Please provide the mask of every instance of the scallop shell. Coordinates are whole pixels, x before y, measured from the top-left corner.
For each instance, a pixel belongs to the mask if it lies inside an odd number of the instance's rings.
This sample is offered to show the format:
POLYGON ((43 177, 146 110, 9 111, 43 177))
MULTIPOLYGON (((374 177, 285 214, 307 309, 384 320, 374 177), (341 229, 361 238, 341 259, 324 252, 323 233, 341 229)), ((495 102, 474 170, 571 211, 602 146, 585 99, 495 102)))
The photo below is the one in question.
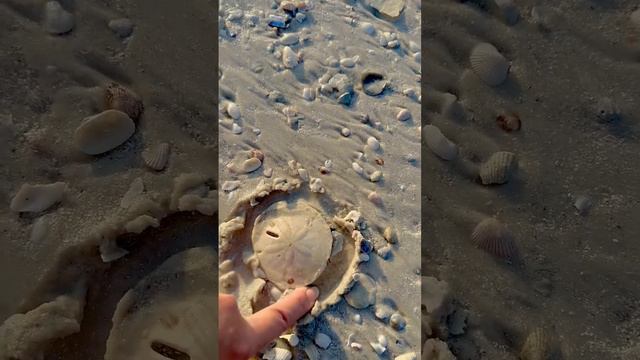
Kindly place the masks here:
POLYGON ((53 35, 59 35, 67 33, 71 31, 75 24, 73 14, 67 11, 56 1, 49 1, 45 4, 44 17, 44 22, 43 24, 45 31, 53 35))
POLYGON ((138 120, 140 116, 144 111, 144 107, 141 99, 134 91, 116 83, 111 83, 106 86, 105 93, 105 101, 107 109, 111 109, 118 110, 127 114, 132 120, 138 120))
POLYGON ((486 251, 491 254, 498 257, 511 260, 515 258, 517 254, 517 249, 511 233, 501 222, 494 218, 487 218, 476 225, 472 233, 471 238, 476 247, 486 251))
POLYGON ((523 360, 546 360, 550 359, 552 343, 551 338, 545 330, 541 328, 536 328, 527 336, 520 354, 520 358, 523 360))
POLYGON ((482 184, 486 185, 497 184, 503 184, 509 181, 511 176, 517 165, 515 154, 503 151, 494 153, 485 163, 480 166, 479 170, 479 174, 482 184))
POLYGON ((74 142, 77 148, 87 155, 97 155, 112 150, 126 141, 135 131, 135 124, 127 114, 117 110, 107 110, 96 115, 86 118, 76 130, 74 134, 74 142))
POLYGON ((292 288, 309 285, 324 271, 331 253, 333 240, 329 226, 318 211, 305 202, 301 201, 291 203, 280 201, 273 204, 256 218, 252 234, 253 248, 268 279, 281 289, 292 288))
POLYGON ((443 135, 439 128, 433 125, 425 125, 422 130, 425 141, 430 150, 436 154, 440 158, 450 161, 456 158, 458 154, 458 147, 452 142, 443 135))
POLYGON ((15 212, 40 212, 45 210, 57 203, 63 200, 64 194, 67 187, 66 183, 62 182, 56 182, 56 183, 41 185, 37 185, 23 184, 10 203, 10 209, 15 212))
POLYGON ((168 162, 170 154, 170 143, 161 143, 154 148, 146 152, 142 155, 145 165, 150 168, 154 170, 159 171, 163 170, 166 166, 168 162))
POLYGON ((352 276, 357 280, 349 292, 344 294, 344 298, 349 305, 356 309, 364 309, 375 303, 377 289, 375 280, 368 275, 363 273, 356 273, 352 276))
POLYGON ((182 359, 203 360, 216 358, 218 354, 217 342, 210 340, 216 337, 216 327, 211 325, 217 323, 217 309, 216 268, 217 257, 214 249, 206 246, 187 250, 171 257, 153 272, 125 294, 118 304, 112 320, 113 324, 106 346, 105 360, 138 359, 182 359))
POLYGON ((472 70, 475 72, 482 81, 491 86, 497 86, 503 83, 506 79, 510 68, 510 64, 498 50, 492 45, 488 43, 480 43, 473 48, 470 55, 470 61, 472 70))
POLYGON ((295 68, 298 64, 298 56, 289 46, 285 46, 282 52, 282 60, 283 64, 287 69, 291 69, 295 68))

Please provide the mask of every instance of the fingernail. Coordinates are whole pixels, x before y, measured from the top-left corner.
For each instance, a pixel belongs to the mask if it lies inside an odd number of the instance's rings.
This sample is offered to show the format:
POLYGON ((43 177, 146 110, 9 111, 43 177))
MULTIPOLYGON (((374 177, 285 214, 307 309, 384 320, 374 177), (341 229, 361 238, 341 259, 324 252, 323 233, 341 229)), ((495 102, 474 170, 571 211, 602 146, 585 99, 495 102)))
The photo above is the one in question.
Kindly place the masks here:
POLYGON ((316 287, 308 287, 306 291, 306 295, 309 301, 309 302, 313 302, 318 298, 319 294, 319 289, 316 287))

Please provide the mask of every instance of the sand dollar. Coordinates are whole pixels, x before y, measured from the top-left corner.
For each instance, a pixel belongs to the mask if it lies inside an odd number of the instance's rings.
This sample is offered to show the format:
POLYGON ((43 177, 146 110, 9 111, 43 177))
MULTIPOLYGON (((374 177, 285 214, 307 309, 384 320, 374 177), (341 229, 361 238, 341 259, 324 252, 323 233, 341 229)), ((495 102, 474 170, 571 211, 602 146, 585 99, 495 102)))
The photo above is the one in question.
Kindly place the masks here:
POLYGON ((324 271, 331 252, 333 238, 329 226, 317 210, 304 201, 293 202, 279 201, 270 206, 256 218, 252 234, 253 248, 268 279, 280 288, 293 288, 310 284, 324 271))

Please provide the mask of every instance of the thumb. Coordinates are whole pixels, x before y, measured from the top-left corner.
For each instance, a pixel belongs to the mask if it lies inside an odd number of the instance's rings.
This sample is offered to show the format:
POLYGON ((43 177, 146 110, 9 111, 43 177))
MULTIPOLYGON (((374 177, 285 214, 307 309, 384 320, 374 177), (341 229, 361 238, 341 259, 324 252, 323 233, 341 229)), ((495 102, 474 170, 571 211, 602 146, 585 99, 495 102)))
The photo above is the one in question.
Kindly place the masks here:
POLYGON ((276 303, 265 308, 247 318, 249 325, 253 330, 253 340, 256 344, 258 351, 295 324, 298 319, 311 310, 319 294, 317 287, 302 287, 296 289, 290 294, 280 299, 276 303))

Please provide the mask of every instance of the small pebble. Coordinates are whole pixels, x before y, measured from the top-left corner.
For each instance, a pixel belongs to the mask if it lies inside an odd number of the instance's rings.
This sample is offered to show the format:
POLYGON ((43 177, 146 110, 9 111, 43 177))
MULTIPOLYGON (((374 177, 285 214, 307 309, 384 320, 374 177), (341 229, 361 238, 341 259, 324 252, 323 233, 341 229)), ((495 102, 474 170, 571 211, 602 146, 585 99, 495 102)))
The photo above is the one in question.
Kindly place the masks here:
POLYGON ((327 335, 323 333, 317 333, 314 339, 315 344, 319 347, 323 349, 327 349, 330 346, 331 342, 331 338, 327 335))
POLYGON ((399 47, 400 44, 398 40, 392 40, 387 43, 386 47, 392 49, 399 47))
POLYGON ((374 35, 375 33, 375 28, 373 25, 373 24, 366 22, 362 22, 360 25, 360 26, 364 33, 365 33, 368 35, 374 35))
POLYGON ((383 236, 386 241, 391 244, 395 244, 397 241, 397 237, 392 227, 386 227, 383 233, 383 236))
POLYGON ((340 65, 343 67, 350 68, 355 66, 355 60, 352 58, 344 58, 340 60, 340 65))
POLYGON ((382 175, 382 171, 376 170, 370 175, 369 180, 372 182, 377 182, 381 180, 383 173, 382 175))
POLYGON ((574 203, 574 207, 577 209, 580 214, 584 215, 589 212, 592 206, 592 201, 589 197, 584 195, 579 195, 576 199, 574 203))
POLYGON ((341 131, 342 136, 347 137, 349 137, 351 134, 351 130, 348 128, 342 128, 341 131))
POLYGON ((355 323, 357 324, 361 324, 362 322, 362 318, 360 314, 354 314, 352 318, 355 323))
POLYGON ((111 30, 121 38, 125 38, 131 35, 133 31, 133 23, 130 19, 124 18, 120 18, 118 19, 114 19, 108 22, 108 26, 111 30))

